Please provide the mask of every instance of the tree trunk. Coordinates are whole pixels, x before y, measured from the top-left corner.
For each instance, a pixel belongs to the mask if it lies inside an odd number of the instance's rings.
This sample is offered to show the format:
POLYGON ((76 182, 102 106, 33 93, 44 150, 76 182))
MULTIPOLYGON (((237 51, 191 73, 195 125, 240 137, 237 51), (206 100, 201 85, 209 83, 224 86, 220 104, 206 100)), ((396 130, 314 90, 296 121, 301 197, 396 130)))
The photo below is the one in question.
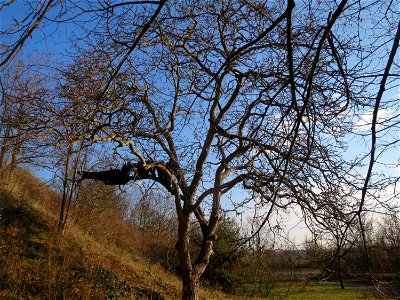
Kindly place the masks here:
POLYGON ((198 300, 199 298, 200 284, 199 279, 201 278, 194 278, 189 276, 185 276, 182 280, 183 280, 182 299, 183 300, 198 300))
POLYGON ((178 241, 177 245, 178 255, 182 272, 181 279, 182 277, 182 300, 199 300, 199 283, 202 272, 195 272, 192 263, 189 248, 189 234, 190 214, 182 213, 180 215, 178 229, 178 241))
POLYGON ((346 288, 344 286, 344 282, 342 269, 342 265, 341 256, 338 256, 339 272, 340 279, 341 289, 342 289, 346 288))
MULTIPOLYGON (((11 158, 10 167, 11 171, 15 170, 19 162, 19 155, 21 151, 22 142, 21 141, 21 137, 17 137, 17 140, 13 143, 12 148, 11 158)), ((18 132, 18 136, 20 134, 19 130, 18 132)))
POLYGON ((1 132, 3 136, 3 140, 1 144, 0 157, 0 167, 3 167, 7 165, 7 153, 9 152, 11 137, 10 139, 11 132, 11 128, 10 124, 6 124, 6 129, 5 127, 4 132, 1 132))
POLYGON ((64 233, 63 232, 63 231, 65 227, 66 220, 65 219, 65 212, 67 199, 68 187, 69 167, 72 150, 72 146, 70 144, 69 146, 66 155, 65 167, 63 177, 63 190, 61 202, 60 213, 58 227, 58 234, 64 233))
POLYGON ((5 137, 3 137, 3 140, 0 147, 0 167, 2 167, 6 165, 6 161, 5 160, 7 149, 8 143, 8 139, 5 137))

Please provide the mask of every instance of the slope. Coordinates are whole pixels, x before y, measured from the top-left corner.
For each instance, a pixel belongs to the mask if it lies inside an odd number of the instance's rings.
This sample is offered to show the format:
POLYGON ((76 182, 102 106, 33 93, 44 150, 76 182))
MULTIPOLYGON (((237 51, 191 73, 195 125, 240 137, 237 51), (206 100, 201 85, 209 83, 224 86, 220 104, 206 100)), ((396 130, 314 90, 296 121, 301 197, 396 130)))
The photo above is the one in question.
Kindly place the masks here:
POLYGON ((72 227, 62 237, 56 233, 56 226, 59 197, 28 172, 18 169, 14 174, 2 177, 0 188, 0 299, 172 299, 179 298, 179 280, 155 265, 151 265, 139 255, 114 246, 100 243, 81 229, 72 227))

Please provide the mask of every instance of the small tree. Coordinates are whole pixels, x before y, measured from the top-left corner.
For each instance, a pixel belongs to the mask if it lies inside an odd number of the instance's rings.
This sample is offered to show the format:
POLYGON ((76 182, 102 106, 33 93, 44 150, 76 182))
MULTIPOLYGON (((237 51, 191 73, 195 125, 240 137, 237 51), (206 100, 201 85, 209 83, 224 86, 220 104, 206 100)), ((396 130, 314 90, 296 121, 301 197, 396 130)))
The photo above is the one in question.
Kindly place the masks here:
POLYGON ((173 235, 171 231, 176 228, 176 217, 174 212, 174 208, 171 204, 171 196, 162 189, 151 188, 141 185, 134 187, 136 199, 132 199, 134 203, 132 205, 129 212, 129 221, 139 228, 145 231, 151 232, 158 237, 168 237, 173 235))
POLYGON ((31 66, 24 60, 19 60, 14 63, 8 65, 8 68, 1 68, 1 91, 0 110, 1 114, 0 123, 0 135, 1 139, 0 148, 0 167, 8 167, 11 171, 21 164, 37 163, 41 149, 43 150, 45 135, 44 129, 48 121, 48 117, 42 103, 47 100, 49 93, 47 85, 48 80, 44 79, 35 67, 31 66))
POLYGON ((375 241, 373 248, 374 252, 376 252, 373 262, 375 262, 375 266, 380 269, 381 273, 390 273, 392 272, 396 274, 396 281, 398 286, 400 283, 400 220, 398 213, 392 213, 388 215, 383 217, 382 217, 377 229, 375 241))

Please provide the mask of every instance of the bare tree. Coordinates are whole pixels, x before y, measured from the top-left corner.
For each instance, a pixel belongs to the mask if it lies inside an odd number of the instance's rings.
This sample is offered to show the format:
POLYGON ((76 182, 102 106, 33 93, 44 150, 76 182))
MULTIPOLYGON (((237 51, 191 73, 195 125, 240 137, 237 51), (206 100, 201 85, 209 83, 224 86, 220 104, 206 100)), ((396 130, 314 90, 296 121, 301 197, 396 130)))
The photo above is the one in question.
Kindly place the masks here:
MULTIPOLYGON (((0 35, 2 38, 0 57, 0 67, 2 67, 12 60, 12 59, 22 47, 28 39, 39 26, 53 6, 60 1, 49 0, 47 1, 26 1, 22 4, 30 8, 26 10, 26 14, 19 19, 15 18, 6 20, 5 26, 0 29, 0 35)), ((16 1, 11 0, 9 1, 4 1, 0 6, 0 12, 5 13, 3 12, 14 7, 22 3, 15 3, 16 1)))
MULTIPOLYGON (((335 42, 332 30, 347 5, 345 1, 332 8, 332 12, 317 18, 308 11, 299 19, 293 19, 294 1, 284 6, 269 7, 255 2, 230 1, 222 3, 201 3, 188 1, 168 4, 149 33, 142 38, 137 50, 131 53, 124 66, 110 64, 111 71, 119 67, 119 73, 108 90, 106 96, 96 102, 99 109, 93 125, 92 141, 113 143, 118 151, 128 159, 136 160, 138 179, 150 179, 156 181, 174 196, 179 225, 177 248, 182 271, 183 299, 198 299, 199 278, 208 264, 220 219, 221 205, 225 194, 240 189, 252 190, 252 196, 244 202, 237 198, 234 207, 257 203, 265 212, 261 228, 275 209, 285 209, 296 205, 315 216, 329 204, 323 194, 333 185, 349 185, 344 175, 352 166, 342 161, 339 154, 341 138, 352 128, 342 120, 354 105, 343 63, 339 58, 346 50, 339 41, 335 42), (203 237, 201 250, 196 258, 191 258, 189 231, 193 217, 199 223, 203 237)), ((119 27, 109 26, 109 33, 114 43, 97 45, 91 53, 101 55, 102 51, 124 44, 126 23, 119 27)))
POLYGON ((0 167, 8 167, 10 171, 21 164, 34 163, 38 158, 38 151, 43 143, 44 130, 48 120, 44 109, 41 104, 48 97, 49 93, 47 86, 48 81, 44 79, 37 69, 31 66, 25 61, 19 60, 2 72, 2 76, 3 80, 0 107, 1 112, 0 127, 0 136, 1 140, 0 151, 0 167))
POLYGON ((95 152, 89 135, 93 130, 93 118, 97 111, 95 100, 99 90, 106 79, 106 74, 101 72, 102 66, 97 64, 81 64, 87 57, 82 57, 76 63, 76 65, 85 65, 86 68, 81 67, 78 73, 76 69, 67 66, 62 71, 67 83, 58 82, 55 97, 52 102, 46 104, 47 108, 52 117, 51 124, 47 131, 48 140, 47 142, 51 158, 55 167, 54 176, 61 181, 61 195, 62 193, 58 231, 61 234, 65 228, 72 201, 79 198, 80 188, 78 178, 78 171, 85 168, 87 160, 91 159, 89 152, 95 152), (81 96, 82 94, 93 101, 85 101, 81 96), (86 81, 85 78, 91 78, 91 81, 86 81))
POLYGON ((155 233, 157 237, 166 237, 173 236, 173 232, 176 227, 176 219, 174 211, 174 207, 171 202, 171 196, 162 189, 150 189, 146 186, 141 185, 135 187, 135 191, 136 199, 132 199, 133 203, 129 213, 129 221, 142 230, 155 233))

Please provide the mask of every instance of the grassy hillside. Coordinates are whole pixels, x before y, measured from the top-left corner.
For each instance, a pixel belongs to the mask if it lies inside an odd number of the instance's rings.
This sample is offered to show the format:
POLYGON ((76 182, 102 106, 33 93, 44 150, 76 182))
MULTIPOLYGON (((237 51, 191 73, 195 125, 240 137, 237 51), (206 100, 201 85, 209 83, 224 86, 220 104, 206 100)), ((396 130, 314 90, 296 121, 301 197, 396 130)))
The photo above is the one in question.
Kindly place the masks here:
MULTIPOLYGON (((174 299, 179 297, 179 281, 176 277, 165 272, 159 267, 150 264, 131 248, 126 250, 111 243, 104 244, 95 240, 93 236, 77 227, 70 226, 63 236, 57 235, 55 230, 57 218, 59 201, 58 196, 27 172, 19 170, 12 176, 2 180, 0 191, 0 299, 7 299, 174 299)), ((135 240, 134 229, 131 228, 131 239, 135 240)), ((116 228, 124 231, 122 235, 127 234, 127 228, 116 228)))

